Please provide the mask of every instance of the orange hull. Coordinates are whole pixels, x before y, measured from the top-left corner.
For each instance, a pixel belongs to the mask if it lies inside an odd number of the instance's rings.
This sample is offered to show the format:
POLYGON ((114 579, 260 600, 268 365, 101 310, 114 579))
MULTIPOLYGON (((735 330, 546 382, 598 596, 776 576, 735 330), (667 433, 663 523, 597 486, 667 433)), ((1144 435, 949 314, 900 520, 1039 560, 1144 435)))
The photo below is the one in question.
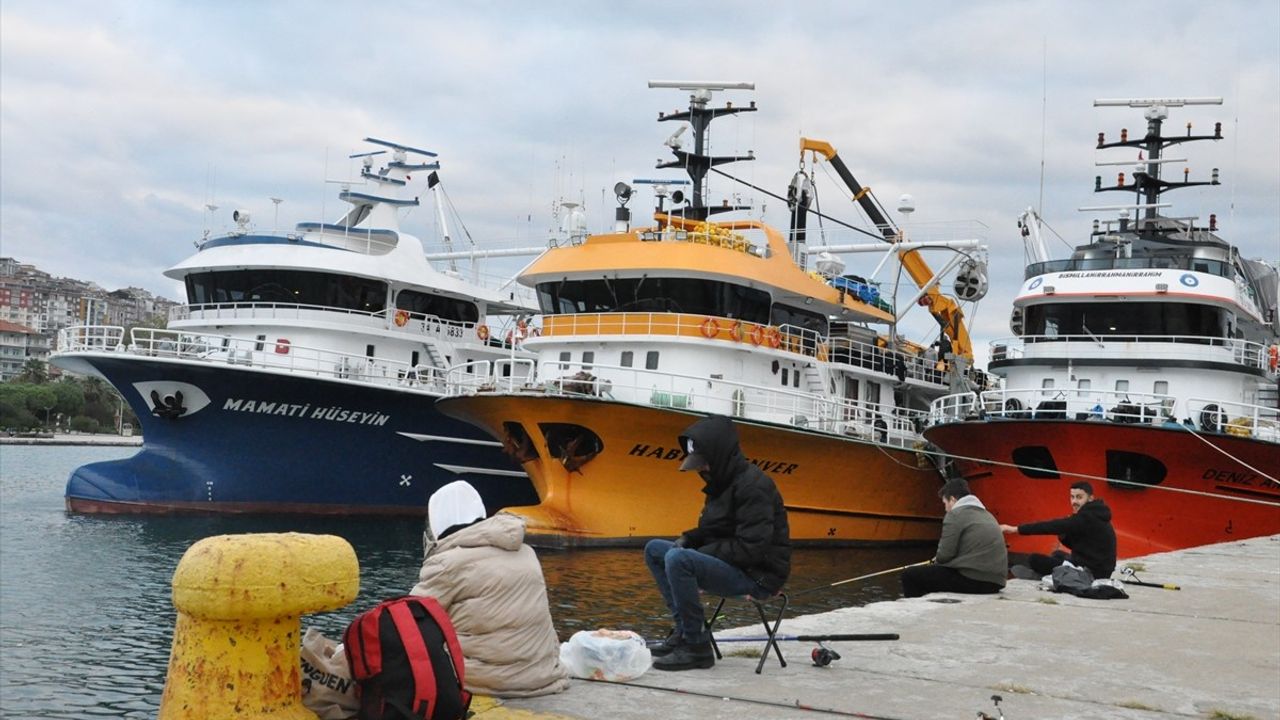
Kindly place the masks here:
MULTIPOLYGON (((1280 466, 1280 444, 1227 435, 1200 435, 1203 441, 1184 429, 1171 426, 1047 420, 979 420, 934 426, 924 431, 927 440, 958 458, 980 458, 1006 464, 957 459, 958 470, 1001 523, 1016 524, 1064 516, 1071 511, 1067 499, 1071 482, 1089 480, 1095 492, 1112 508, 1120 558, 1131 557, 1232 540, 1280 533, 1280 485, 1261 474, 1274 475, 1280 466), (1037 465, 1043 469, 1029 474, 1011 465, 1037 465)), ((1010 549, 1023 552, 1048 552, 1056 546, 1054 537, 1014 537, 1010 549)))
MULTIPOLYGON (((601 400, 550 396, 497 394, 447 398, 437 401, 440 411, 480 427, 509 445, 512 424, 522 426, 537 457, 522 462, 541 498, 541 505, 508 509, 527 518, 529 534, 544 542, 567 545, 635 545, 653 537, 673 537, 696 524, 703 500, 699 476, 677 471, 683 455, 676 436, 701 415, 691 412, 601 400), (571 472, 548 441, 547 432, 568 426, 586 429, 599 438, 598 453, 571 472)), ((921 467, 915 452, 785 427, 742 421, 738 424, 743 453, 775 479, 788 510, 793 542, 832 544, 926 544, 936 541, 940 528, 939 475, 931 465, 921 467)))

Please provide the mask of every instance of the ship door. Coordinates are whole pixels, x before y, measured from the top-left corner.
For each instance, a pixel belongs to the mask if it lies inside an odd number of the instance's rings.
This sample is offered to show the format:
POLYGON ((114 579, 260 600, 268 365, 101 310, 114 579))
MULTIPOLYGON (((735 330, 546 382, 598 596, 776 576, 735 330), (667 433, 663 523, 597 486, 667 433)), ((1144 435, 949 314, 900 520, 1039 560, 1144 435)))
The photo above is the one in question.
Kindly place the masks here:
POLYGON ((860 388, 858 379, 850 377, 845 378, 844 398, 846 402, 843 411, 843 418, 846 422, 855 420, 860 398, 859 394, 860 388))

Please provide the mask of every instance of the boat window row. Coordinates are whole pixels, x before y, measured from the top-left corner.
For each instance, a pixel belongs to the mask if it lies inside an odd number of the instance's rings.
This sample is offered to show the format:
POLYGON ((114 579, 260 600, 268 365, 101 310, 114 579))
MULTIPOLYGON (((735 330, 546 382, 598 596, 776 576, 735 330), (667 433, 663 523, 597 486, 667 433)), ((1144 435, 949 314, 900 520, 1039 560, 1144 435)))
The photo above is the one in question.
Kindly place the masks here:
POLYGON ((1216 275, 1222 277, 1232 277, 1231 265, 1224 261, 1183 256, 1173 257, 1121 257, 1075 258, 1034 263, 1026 267, 1025 280, 1048 273, 1091 270, 1128 269, 1165 269, 1188 270, 1216 275))
POLYGON ((537 286, 540 308, 544 315, 584 313, 637 312, 666 312, 732 318, 758 324, 791 325, 809 330, 823 336, 828 334, 828 320, 819 313, 796 307, 773 303, 770 294, 766 291, 732 283, 690 278, 641 278, 566 280, 541 283, 537 286))
POLYGON ((1040 304, 1028 306, 1024 313, 1024 336, 1037 336, 1043 339, 1061 336, 1080 336, 1086 339, 1090 336, 1138 336, 1147 335, 1166 336, 1229 337, 1230 316, 1227 310, 1207 305, 1182 303, 1134 302, 1097 302, 1093 303, 1072 303, 1040 304))
POLYGON ((332 273, 283 269, 248 269, 211 271, 188 274, 185 279, 188 303, 195 304, 236 303, 275 303, 319 306, 375 313, 385 310, 388 284, 376 280, 332 273))
MULTIPOLYGON (((658 370, 660 351, 647 351, 644 358, 646 370, 658 370)), ((635 367, 635 352, 630 350, 621 351, 620 367, 635 367)), ((584 370, 589 370, 595 361, 595 352, 585 350, 582 354, 582 366, 584 370)), ((559 362, 566 366, 573 360, 570 352, 564 351, 559 354, 559 362)))
POLYGON ((409 290, 403 290, 397 294, 395 304, 397 309, 405 310, 411 313, 438 317, 443 320, 465 323, 476 323, 479 319, 479 311, 475 303, 442 295, 409 290))

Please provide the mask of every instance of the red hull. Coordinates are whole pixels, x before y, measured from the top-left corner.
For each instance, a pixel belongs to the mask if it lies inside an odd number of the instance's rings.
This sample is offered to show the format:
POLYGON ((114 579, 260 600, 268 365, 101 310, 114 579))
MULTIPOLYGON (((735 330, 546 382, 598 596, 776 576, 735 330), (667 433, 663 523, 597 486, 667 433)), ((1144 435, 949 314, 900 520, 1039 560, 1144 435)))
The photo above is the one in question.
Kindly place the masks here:
MULTIPOLYGON (((1280 468, 1280 444, 1227 435, 1193 435, 1183 428, 1155 425, 1127 425, 1082 421, 1032 420, 978 420, 940 425, 927 429, 924 437, 950 455, 994 461, 956 460, 960 473, 1001 523, 1018 524, 1068 515, 1069 485, 1085 478, 1112 509, 1120 558, 1125 558, 1232 540, 1280 533, 1280 484, 1261 475, 1275 475, 1280 468), (1046 470, 1029 474, 1013 464, 1036 464, 1046 470), (1097 478, 1128 479, 1138 484, 1111 482, 1097 478)), ((1011 550, 1023 552, 1048 552, 1056 546, 1055 537, 1012 537, 1011 550)))

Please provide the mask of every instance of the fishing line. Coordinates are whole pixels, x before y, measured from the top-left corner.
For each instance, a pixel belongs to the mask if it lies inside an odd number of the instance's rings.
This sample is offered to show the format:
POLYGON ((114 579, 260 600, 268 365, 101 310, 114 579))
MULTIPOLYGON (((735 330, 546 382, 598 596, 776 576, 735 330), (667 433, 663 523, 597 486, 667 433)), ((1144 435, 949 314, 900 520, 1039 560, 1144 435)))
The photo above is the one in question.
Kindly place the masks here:
POLYGON ((731 701, 797 710, 801 710, 838 716, 860 718, 871 720, 904 720, 899 718, 807 705, 800 702, 789 703, 751 698, 725 695, 685 689, 625 681, 611 681, 586 678, 573 678, 586 682, 640 688, 708 698, 723 701, 731 701))
POLYGON ((931 560, 922 561, 871 573, 835 582, 812 587, 789 593, 788 596, 793 598, 800 595, 815 591, 885 575, 904 570, 908 568, 930 564, 931 560))

